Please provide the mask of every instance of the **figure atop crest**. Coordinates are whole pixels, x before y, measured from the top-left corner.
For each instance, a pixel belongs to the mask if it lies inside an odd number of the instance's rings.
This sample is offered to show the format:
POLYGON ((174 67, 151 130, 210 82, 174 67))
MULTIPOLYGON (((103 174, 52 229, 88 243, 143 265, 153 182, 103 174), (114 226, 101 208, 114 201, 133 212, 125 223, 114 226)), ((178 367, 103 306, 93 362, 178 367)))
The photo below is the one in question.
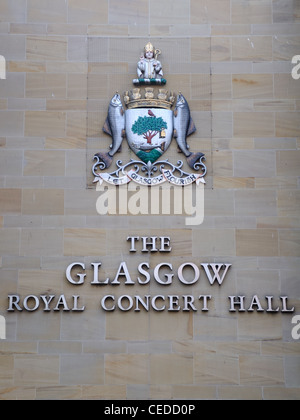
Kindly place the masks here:
MULTIPOLYGON (((120 170, 124 171, 129 165, 135 165, 136 172, 141 164, 142 170, 152 174, 157 170, 155 165, 161 164, 161 170, 167 165, 172 166, 171 172, 177 171, 188 177, 192 174, 185 173, 181 168, 184 162, 178 161, 178 166, 171 164, 168 160, 158 161, 161 156, 166 152, 174 137, 178 146, 178 151, 184 155, 190 168, 197 171, 202 168, 202 174, 196 174, 192 179, 201 178, 201 182, 205 183, 203 178, 206 173, 206 168, 203 162, 205 158, 203 153, 190 151, 187 142, 187 137, 195 132, 196 128, 191 116, 187 101, 180 91, 177 97, 172 90, 169 94, 168 89, 151 87, 140 88, 136 87, 125 92, 123 99, 126 109, 124 109, 121 98, 118 92, 112 98, 109 105, 107 118, 103 127, 103 131, 112 137, 112 143, 109 151, 102 151, 95 155, 96 162, 93 168, 93 172, 96 177, 104 177, 96 173, 96 168, 105 169, 111 165, 115 154, 121 150, 121 145, 125 137, 130 148, 141 161, 131 159, 128 164, 120 166, 120 159, 116 163, 119 169, 105 176, 111 176, 112 182, 119 183, 112 174, 119 174, 120 170), (171 109, 175 103, 175 111, 171 109)), ((134 86, 145 85, 161 85, 166 83, 163 74, 161 62, 156 59, 162 52, 149 42, 144 46, 144 51, 137 65, 137 71, 138 79, 133 80, 134 86)))
POLYGON ((154 85, 159 84, 164 84, 167 82, 163 77, 163 72, 161 62, 157 59, 161 52, 160 50, 155 48, 149 41, 145 46, 143 52, 137 65, 137 73, 138 79, 134 79, 133 82, 135 85, 152 84, 154 85))

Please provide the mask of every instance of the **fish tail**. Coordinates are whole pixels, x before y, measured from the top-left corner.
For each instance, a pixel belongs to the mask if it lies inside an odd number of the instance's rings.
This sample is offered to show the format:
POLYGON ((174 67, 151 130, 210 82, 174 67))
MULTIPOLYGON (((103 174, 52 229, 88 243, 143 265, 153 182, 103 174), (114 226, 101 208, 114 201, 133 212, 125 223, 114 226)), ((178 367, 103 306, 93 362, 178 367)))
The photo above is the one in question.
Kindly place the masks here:
POLYGON ((195 152, 197 153, 190 153, 190 154, 187 158, 187 162, 191 169, 195 169, 195 167, 194 166, 201 157, 205 155, 204 154, 200 152, 195 152))
POLYGON ((109 152, 100 152, 95 155, 96 156, 98 156, 101 162, 102 161, 104 163, 106 168, 108 168, 111 164, 113 160, 113 159, 109 154, 109 152))

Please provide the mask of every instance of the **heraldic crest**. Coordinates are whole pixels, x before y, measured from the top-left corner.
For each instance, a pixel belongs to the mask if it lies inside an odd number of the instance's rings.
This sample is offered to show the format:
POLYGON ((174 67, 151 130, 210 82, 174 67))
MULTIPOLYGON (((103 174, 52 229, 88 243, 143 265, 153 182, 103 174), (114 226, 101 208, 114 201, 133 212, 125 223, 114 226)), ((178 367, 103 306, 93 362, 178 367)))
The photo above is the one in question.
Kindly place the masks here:
POLYGON ((180 91, 177 95, 160 87, 166 84, 163 74, 162 66, 157 57, 162 53, 148 41, 137 65, 137 74, 138 78, 133 80, 134 89, 124 92, 123 101, 127 110, 125 110, 120 96, 118 92, 113 96, 109 104, 107 117, 102 130, 112 138, 112 143, 109 151, 97 153, 94 157, 96 161, 93 166, 94 182, 106 182, 116 185, 126 184, 132 180, 143 185, 156 185, 168 181, 177 185, 188 185, 195 181, 205 183, 204 177, 206 173, 205 156, 202 152, 191 152, 187 143, 187 137, 196 131, 187 101, 180 91), (174 136, 180 152, 184 153, 188 166, 197 173, 188 173, 182 169, 183 161, 179 160, 176 165, 167 160, 159 160, 170 145, 174 136), (116 154, 120 149, 125 137, 130 148, 140 160, 132 159, 123 166, 121 159, 116 162, 117 169, 109 173, 104 171, 110 167, 116 154), (154 85, 158 85, 158 91, 154 91, 154 85), (144 93, 139 86, 144 86, 144 93), (172 109, 175 103, 174 112, 172 109))

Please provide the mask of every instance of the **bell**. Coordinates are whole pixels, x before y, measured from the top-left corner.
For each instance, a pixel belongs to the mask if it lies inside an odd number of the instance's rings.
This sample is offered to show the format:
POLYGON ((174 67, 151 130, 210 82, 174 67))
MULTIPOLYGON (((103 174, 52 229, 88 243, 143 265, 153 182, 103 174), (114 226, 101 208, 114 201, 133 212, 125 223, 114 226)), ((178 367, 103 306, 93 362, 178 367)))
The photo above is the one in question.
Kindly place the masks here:
POLYGON ((161 138, 165 138, 166 137, 166 133, 164 129, 163 128, 160 132, 159 138, 160 137, 161 138))

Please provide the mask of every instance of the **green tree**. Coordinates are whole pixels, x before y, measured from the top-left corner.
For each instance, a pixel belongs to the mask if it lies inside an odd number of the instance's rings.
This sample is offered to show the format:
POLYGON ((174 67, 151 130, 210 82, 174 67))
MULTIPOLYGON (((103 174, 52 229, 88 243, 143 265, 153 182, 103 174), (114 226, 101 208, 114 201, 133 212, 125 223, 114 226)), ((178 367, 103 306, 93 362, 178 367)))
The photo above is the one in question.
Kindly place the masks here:
POLYGON ((154 137, 160 132, 164 129, 167 129, 167 123, 161 118, 163 117, 150 116, 146 116, 142 117, 140 116, 133 124, 131 129, 133 133, 139 135, 143 135, 143 138, 146 139, 148 144, 151 144, 152 138, 154 137))

